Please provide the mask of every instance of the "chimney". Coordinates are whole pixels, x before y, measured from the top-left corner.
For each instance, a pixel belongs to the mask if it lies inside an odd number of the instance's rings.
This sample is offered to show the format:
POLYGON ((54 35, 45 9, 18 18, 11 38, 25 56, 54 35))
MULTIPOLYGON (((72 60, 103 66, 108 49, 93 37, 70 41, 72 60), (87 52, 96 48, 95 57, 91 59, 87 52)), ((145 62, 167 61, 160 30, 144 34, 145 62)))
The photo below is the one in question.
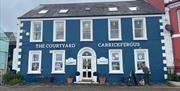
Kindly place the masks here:
POLYGON ((164 0, 146 0, 146 1, 159 10, 164 11, 164 0))

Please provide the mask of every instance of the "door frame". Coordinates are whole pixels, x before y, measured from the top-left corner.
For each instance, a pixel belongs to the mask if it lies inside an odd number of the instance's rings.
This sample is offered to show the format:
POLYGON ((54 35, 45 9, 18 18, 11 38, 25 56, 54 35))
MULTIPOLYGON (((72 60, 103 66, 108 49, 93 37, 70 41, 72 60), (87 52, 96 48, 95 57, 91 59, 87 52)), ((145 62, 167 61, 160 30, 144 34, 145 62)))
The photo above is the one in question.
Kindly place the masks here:
POLYGON ((92 80, 93 82, 97 82, 97 76, 93 76, 93 73, 97 71, 96 66, 97 66, 96 61, 96 54, 94 50, 92 48, 88 47, 84 47, 80 49, 77 56, 77 71, 80 72, 80 75, 76 77, 76 81, 79 82, 81 82, 83 78, 82 71, 83 68, 82 67, 83 59, 82 61, 83 57, 82 54, 85 52, 89 52, 93 55, 90 57, 92 57, 91 61, 92 69, 92 80))

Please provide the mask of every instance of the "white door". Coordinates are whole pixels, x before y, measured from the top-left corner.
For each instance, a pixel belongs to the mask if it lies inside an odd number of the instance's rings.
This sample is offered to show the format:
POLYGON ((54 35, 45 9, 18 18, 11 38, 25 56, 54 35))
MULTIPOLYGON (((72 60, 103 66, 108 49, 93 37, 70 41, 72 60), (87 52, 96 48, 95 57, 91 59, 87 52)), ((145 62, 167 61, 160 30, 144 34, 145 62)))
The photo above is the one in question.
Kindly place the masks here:
POLYGON ((83 56, 85 57, 82 57, 82 62, 83 60, 82 65, 82 78, 83 76, 82 80, 86 80, 89 81, 87 80, 92 81, 92 74, 93 76, 92 69, 92 65, 91 61, 92 63, 92 58, 87 56, 83 56))

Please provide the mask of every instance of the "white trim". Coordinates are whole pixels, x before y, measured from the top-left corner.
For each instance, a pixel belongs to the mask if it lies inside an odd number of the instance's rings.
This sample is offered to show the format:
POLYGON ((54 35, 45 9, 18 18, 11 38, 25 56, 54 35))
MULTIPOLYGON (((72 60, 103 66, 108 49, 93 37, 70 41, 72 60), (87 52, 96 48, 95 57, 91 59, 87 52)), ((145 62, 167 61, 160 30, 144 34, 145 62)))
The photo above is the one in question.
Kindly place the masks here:
POLYGON ((84 20, 80 20, 80 41, 93 41, 93 20, 91 19, 88 19, 84 20), (82 34, 83 30, 83 23, 81 23, 85 21, 90 21, 90 26, 91 24, 90 29, 91 27, 90 31, 91 31, 90 39, 83 39, 83 32, 82 34))
POLYGON ((164 74, 164 79, 167 79, 167 74, 164 74))
POLYGON ((24 24, 22 23, 20 23, 20 27, 23 27, 24 24))
POLYGON ((159 23, 163 23, 163 19, 159 19, 159 23))
POLYGON ((164 27, 162 24, 160 27, 161 30, 165 28, 164 27))
POLYGON ((167 71, 167 67, 164 67, 164 71, 167 71))
POLYGON ((160 47, 163 49, 161 50, 165 50, 165 46, 160 47))
POLYGON ((141 18, 141 17, 137 18, 132 18, 132 22, 133 30, 133 40, 147 40, 147 31, 146 22, 146 18, 144 17, 141 18), (137 20, 143 20, 143 31, 144 35, 143 36, 145 37, 140 38, 136 38, 135 35, 135 25, 134 21, 137 20))
POLYGON ((166 57, 166 53, 163 53, 162 56, 165 57, 166 57))
POLYGON ((16 68, 18 69, 15 71, 20 72, 20 68, 16 68))
POLYGON ((167 61, 165 60, 163 60, 163 64, 167 64, 167 61))
POLYGON ((23 36, 20 36, 19 39, 23 39, 23 36))
POLYGON ((18 59, 21 59, 21 55, 18 55, 18 59))
POLYGON ((65 42, 66 40, 66 20, 54 20, 53 23, 53 42, 65 42), (63 22, 64 24, 64 31, 63 29, 64 33, 64 38, 62 39, 56 39, 56 22, 63 22))
POLYGON ((170 4, 166 7, 172 8, 180 6, 180 2, 177 2, 175 3, 170 4))
POLYGON ((18 52, 22 52, 22 49, 20 47, 18 52))
POLYGON ((162 38, 161 43, 165 43, 165 40, 163 39, 162 38))
POLYGON ((30 50, 29 53, 28 67, 28 71, 27 74, 41 74, 41 67, 42 55, 42 51, 40 50, 30 50), (38 54, 39 54, 39 70, 35 71, 32 71, 32 54, 35 54, 33 53, 38 54))
POLYGON ((22 46, 22 42, 19 42, 19 46, 22 46))
POLYGON ((20 33, 23 33, 23 30, 20 30, 20 33))
POLYGON ((124 73, 123 68, 123 60, 122 49, 109 49, 109 74, 123 74, 124 73), (112 53, 119 53, 119 60, 118 60, 120 64, 119 67, 120 65, 120 70, 112 70, 112 53))
POLYGON ((21 61, 17 61, 19 62, 16 64, 20 65, 21 63, 21 61))
MULTIPOLYGON (((178 20, 177 19, 178 22, 178 26, 179 32, 180 34, 180 9, 177 10, 177 14, 178 20)), ((180 7, 180 4, 179 5, 180 7)))
POLYGON ((165 35, 163 31, 162 33, 161 31, 160 36, 163 36, 164 38, 164 34, 165 35))
POLYGON ((65 72, 65 50, 54 50, 52 54, 52 72, 50 73, 55 74, 64 74, 65 72), (63 66, 61 71, 55 71, 55 66, 56 58, 56 54, 62 54, 62 60, 63 66))
POLYGON ((174 34, 173 33, 172 38, 179 38, 180 37, 180 33, 178 34, 174 34))
POLYGON ((39 21, 36 20, 32 21, 31 21, 30 34, 30 42, 42 42, 43 38, 43 21, 39 21), (33 31, 34 31, 33 28, 34 30, 33 25, 34 22, 39 22, 41 25, 41 35, 39 40, 34 40, 33 37, 34 36, 33 31))
POLYGON ((83 57, 82 54, 87 51, 91 53, 93 55, 91 56, 92 60, 91 58, 92 62, 91 60, 92 64, 91 62, 92 68, 92 80, 95 82, 97 82, 97 76, 93 76, 93 72, 96 72, 97 71, 96 66, 97 66, 96 61, 96 54, 94 50, 92 48, 88 47, 84 47, 80 49, 77 55, 77 60, 78 58, 77 63, 77 71, 81 72, 80 73, 80 75, 75 78, 79 78, 75 80, 78 81, 82 81, 83 77, 82 72, 83 67, 82 69, 82 61, 83 57))
POLYGON ((118 19, 114 19, 110 18, 112 19, 108 19, 108 37, 109 41, 117 41, 122 40, 121 27, 121 19, 120 18, 118 19), (120 38, 111 38, 111 29, 110 22, 112 21, 118 21, 118 26, 119 24, 118 28, 119 34, 118 33, 119 37, 120 38))
POLYGON ((144 61, 147 67, 150 69, 149 60, 149 54, 148 49, 134 49, 134 54, 135 68, 135 73, 142 74, 143 74, 143 71, 142 70, 138 70, 137 65, 137 60, 138 62, 137 56, 137 52, 144 52, 145 53, 144 57, 145 55, 145 59, 140 61, 144 61))
POLYGON ((25 21, 30 20, 28 21, 35 20, 39 21, 46 20, 50 20, 63 19, 68 19, 66 20, 71 19, 75 20, 80 19, 80 20, 83 19, 103 19, 108 18, 106 19, 113 18, 123 18, 136 17, 161 17, 165 15, 163 14, 158 14, 154 15, 134 15, 120 16, 107 16, 93 17, 71 17, 57 18, 45 18, 31 19, 20 19, 18 20, 25 21))

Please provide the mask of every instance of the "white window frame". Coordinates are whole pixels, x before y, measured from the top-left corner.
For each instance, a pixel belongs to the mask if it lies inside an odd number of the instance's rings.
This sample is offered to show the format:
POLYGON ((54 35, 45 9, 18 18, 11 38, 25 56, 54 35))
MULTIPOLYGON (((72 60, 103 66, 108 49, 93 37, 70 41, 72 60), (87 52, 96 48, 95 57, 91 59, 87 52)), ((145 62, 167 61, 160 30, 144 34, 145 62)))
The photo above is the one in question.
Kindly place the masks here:
MULTIPOLYGON (((150 69, 149 62, 149 54, 148 49, 134 49, 134 53, 135 67, 135 73, 139 74, 143 74, 143 71, 142 70, 138 70, 137 63, 139 60, 138 60, 136 55, 138 54, 136 53, 141 51, 145 52, 145 61, 144 61, 147 67, 150 69)), ((142 60, 141 59, 141 61, 142 61, 142 60)))
POLYGON ((42 42, 43 36, 43 21, 31 21, 31 25, 30 34, 30 42, 42 42), (41 23, 41 36, 39 40, 34 40, 33 38, 34 36, 33 31, 34 33, 34 28, 33 24, 34 26, 33 22, 34 23, 37 22, 41 23))
POLYGON ((64 74, 65 72, 65 50, 54 50, 52 54, 52 72, 50 73, 55 74, 64 74), (63 56, 62 57, 63 67, 61 71, 56 71, 55 68, 56 58, 56 54, 62 54, 63 56))
POLYGON ((53 42, 65 42, 66 40, 66 21, 64 20, 54 20, 53 27, 53 42), (64 38, 62 39, 56 39, 56 22, 63 22, 64 24, 64 38))
POLYGON ((178 9, 177 12, 178 22, 178 26, 179 32, 180 34, 180 15, 179 17, 180 13, 180 9, 178 9))
POLYGON ((146 25, 147 27, 146 22, 146 18, 132 18, 133 32, 133 40, 147 40, 147 30, 146 25), (143 27, 144 31, 143 29, 144 33, 144 37, 140 38, 136 38, 135 35, 135 22, 134 24, 135 20, 143 20, 143 27))
POLYGON ((80 32, 80 41, 93 41, 93 20, 91 19, 87 19, 89 20, 81 20, 81 21, 80 27, 81 25, 80 29, 81 27, 80 32), (91 23, 90 22, 91 26, 90 25, 91 31, 90 29, 91 32, 91 36, 90 37, 92 38, 88 39, 83 39, 83 22, 86 21, 90 21, 91 23))
POLYGON ((108 35, 109 41, 118 41, 122 40, 121 29, 121 19, 108 19, 108 35), (114 20, 117 21, 118 21, 119 27, 118 25, 119 30, 118 28, 119 32, 119 38, 111 38, 111 26, 110 22, 114 20))
POLYGON ((123 60, 122 49, 109 49, 109 74, 123 74, 124 73, 123 68, 123 60), (116 52, 121 53, 118 55, 120 55, 119 59, 120 65, 120 70, 112 70, 112 53, 116 53, 114 52, 118 53, 116 52))
POLYGON ((38 50, 30 50, 29 53, 28 68, 28 74, 41 74, 41 67, 42 55, 42 51, 38 50), (39 66, 39 70, 37 71, 32 71, 32 55, 35 54, 39 54, 39 59, 40 57, 39 61, 40 59, 39 66))

